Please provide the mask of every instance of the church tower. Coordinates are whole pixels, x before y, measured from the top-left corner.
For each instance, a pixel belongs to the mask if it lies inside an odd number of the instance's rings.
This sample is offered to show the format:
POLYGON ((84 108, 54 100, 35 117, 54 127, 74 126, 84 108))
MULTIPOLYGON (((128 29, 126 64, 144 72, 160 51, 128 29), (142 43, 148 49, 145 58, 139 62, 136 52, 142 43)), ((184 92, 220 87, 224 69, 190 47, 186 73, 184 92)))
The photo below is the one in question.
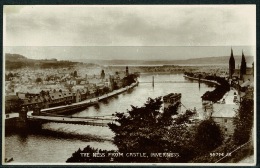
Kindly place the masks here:
POLYGON ((234 75, 235 65, 235 60, 233 54, 233 50, 231 47, 231 55, 229 61, 229 77, 232 78, 233 73, 234 75))
POLYGON ((126 66, 126 76, 130 75, 129 74, 128 66, 126 66))

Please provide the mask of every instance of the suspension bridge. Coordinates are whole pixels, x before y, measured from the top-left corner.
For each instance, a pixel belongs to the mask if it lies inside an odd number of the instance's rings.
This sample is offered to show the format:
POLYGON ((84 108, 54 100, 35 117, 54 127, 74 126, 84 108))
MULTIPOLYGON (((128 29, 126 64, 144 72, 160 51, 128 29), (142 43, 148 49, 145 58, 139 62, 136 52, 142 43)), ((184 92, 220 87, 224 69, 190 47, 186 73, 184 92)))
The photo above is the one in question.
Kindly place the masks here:
POLYGON ((63 123, 71 124, 84 125, 101 126, 103 127, 108 126, 108 123, 114 123, 116 119, 116 117, 112 115, 102 116, 85 117, 67 116, 55 115, 57 116, 51 115, 53 116, 34 116, 32 115, 27 117, 29 118, 27 119, 35 121, 40 121, 44 123, 48 122, 63 123))
MULTIPOLYGON (((35 121, 43 123, 51 122, 60 123, 72 124, 83 125, 100 126, 104 127, 108 127, 108 124, 111 123, 115 123, 117 118, 115 115, 96 116, 91 116, 85 117, 83 116, 81 117, 69 115, 60 115, 51 113, 43 112, 41 113, 44 115, 33 115, 32 113, 27 115, 28 120, 35 121)), ((182 102, 181 105, 184 109, 189 110, 195 112, 196 110, 196 109, 192 110, 187 108, 182 102)), ((197 109, 199 112, 201 109, 197 109)))
MULTIPOLYGON (((59 115, 61 114, 54 112, 59 109, 60 111, 64 108, 65 110, 69 108, 69 106, 65 106, 63 107, 57 107, 46 110, 44 109, 40 111, 41 115, 33 115, 32 113, 28 114, 27 115, 28 120, 31 121, 35 121, 41 123, 53 122, 58 123, 76 124, 83 125, 101 126, 106 127, 110 123, 116 122, 116 118, 114 115, 98 116, 78 117, 70 115, 59 115)), ((141 83, 151 83, 154 87, 154 83, 192 83, 192 81, 173 81, 169 80, 163 81, 155 81, 153 76, 152 81, 148 81, 138 82, 141 83)), ((80 102, 76 104, 72 104, 75 105, 84 105, 84 103, 91 103, 90 99, 89 102, 80 102)), ((194 110, 188 109, 181 103, 182 106, 186 109, 192 111, 194 110)), ((104 98, 99 96, 99 100, 103 99, 104 98)), ((112 93, 111 95, 107 95, 107 98, 108 97, 113 95, 112 93)), ((134 84, 133 87, 135 86, 134 84)), ((194 111, 196 110, 195 108, 194 111)))

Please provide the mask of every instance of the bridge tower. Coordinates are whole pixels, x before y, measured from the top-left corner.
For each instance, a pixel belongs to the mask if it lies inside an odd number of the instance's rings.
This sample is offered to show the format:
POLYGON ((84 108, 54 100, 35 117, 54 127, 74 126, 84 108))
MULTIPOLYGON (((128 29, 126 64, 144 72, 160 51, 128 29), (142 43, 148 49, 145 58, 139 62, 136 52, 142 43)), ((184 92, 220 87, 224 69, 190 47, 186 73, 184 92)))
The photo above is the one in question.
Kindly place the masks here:
POLYGON ((152 85, 154 88, 154 75, 152 78, 152 85))
POLYGON ((35 107, 34 107, 32 115, 40 115, 41 113, 41 109, 37 103, 35 107))
POLYGON ((126 76, 130 75, 129 74, 129 70, 127 65, 126 67, 126 76))
POLYGON ((17 124, 17 126, 21 128, 25 128, 27 125, 27 115, 28 109, 24 107, 23 106, 20 112, 19 111, 19 116, 17 124))

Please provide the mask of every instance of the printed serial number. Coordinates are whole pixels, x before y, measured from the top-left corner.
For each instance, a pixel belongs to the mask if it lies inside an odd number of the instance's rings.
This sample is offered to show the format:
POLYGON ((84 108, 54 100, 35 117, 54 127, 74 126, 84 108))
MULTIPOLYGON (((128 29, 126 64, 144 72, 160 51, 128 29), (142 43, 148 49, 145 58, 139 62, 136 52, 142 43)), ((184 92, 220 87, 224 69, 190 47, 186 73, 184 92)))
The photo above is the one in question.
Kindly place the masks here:
POLYGON ((210 155, 211 157, 222 156, 222 157, 227 156, 231 156, 231 153, 210 153, 210 155))

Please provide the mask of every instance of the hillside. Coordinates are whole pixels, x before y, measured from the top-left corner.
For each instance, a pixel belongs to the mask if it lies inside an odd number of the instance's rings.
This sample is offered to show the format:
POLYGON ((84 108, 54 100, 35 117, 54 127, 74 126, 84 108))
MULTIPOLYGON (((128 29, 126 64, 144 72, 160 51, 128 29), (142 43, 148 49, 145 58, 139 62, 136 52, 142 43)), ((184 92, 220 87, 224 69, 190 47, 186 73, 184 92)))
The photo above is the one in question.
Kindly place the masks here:
POLYGON ((14 54, 6 53, 5 56, 6 61, 19 61, 28 60, 25 56, 18 54, 14 54))
POLYGON ((5 69, 7 70, 11 70, 23 68, 27 67, 32 68, 55 68, 70 67, 75 65, 79 63, 78 62, 64 61, 58 61, 55 59, 47 59, 41 60, 33 59, 29 59, 26 57, 22 55, 18 54, 14 54, 6 53, 5 56, 5 69))

